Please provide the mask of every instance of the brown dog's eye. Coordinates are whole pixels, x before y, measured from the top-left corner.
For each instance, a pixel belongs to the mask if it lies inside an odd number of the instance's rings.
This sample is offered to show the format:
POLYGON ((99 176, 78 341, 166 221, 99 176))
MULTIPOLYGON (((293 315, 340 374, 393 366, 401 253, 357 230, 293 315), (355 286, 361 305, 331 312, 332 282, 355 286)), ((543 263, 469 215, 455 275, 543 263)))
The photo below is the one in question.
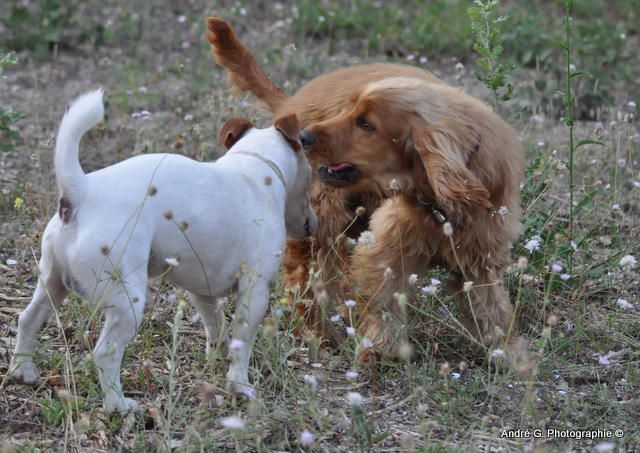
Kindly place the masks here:
POLYGON ((374 131, 375 127, 368 122, 367 121, 364 117, 360 116, 356 119, 356 125, 362 129, 366 131, 374 131))

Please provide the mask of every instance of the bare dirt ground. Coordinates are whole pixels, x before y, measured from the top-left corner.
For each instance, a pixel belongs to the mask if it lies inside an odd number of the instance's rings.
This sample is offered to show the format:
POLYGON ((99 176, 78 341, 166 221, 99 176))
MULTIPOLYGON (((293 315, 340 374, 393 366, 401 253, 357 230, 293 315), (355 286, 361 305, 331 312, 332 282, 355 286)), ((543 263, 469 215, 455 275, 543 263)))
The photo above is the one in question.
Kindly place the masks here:
MULTIPOLYGON (((514 249, 514 269, 507 276, 513 298, 519 300, 519 330, 530 339, 539 372, 532 380, 522 380, 512 373, 495 371, 488 354, 478 354, 444 327, 442 306, 454 307, 452 299, 421 296, 424 307, 413 323, 416 358, 405 363, 386 363, 349 381, 344 374, 353 367, 354 348, 313 353, 293 335, 280 283, 274 288, 271 312, 257 343, 251 372, 261 398, 253 403, 227 393, 224 383, 225 357, 207 363, 204 356, 204 331, 190 307, 181 319, 174 316, 181 294, 171 287, 158 284, 141 331, 128 350, 123 367, 124 392, 142 402, 143 413, 121 416, 104 414, 90 353, 99 325, 79 299, 71 297, 59 315, 43 328, 37 359, 42 375, 36 387, 19 386, 5 379, 15 339, 17 317, 34 291, 41 233, 56 209, 57 194, 52 166, 54 133, 68 102, 82 92, 102 86, 107 98, 107 120, 82 140, 80 161, 88 172, 136 155, 155 151, 180 153, 199 160, 213 160, 224 151, 217 143, 217 130, 226 117, 243 116, 267 124, 249 98, 234 98, 226 85, 226 74, 209 58, 203 23, 205 15, 217 11, 233 22, 249 47, 255 51, 274 80, 290 93, 318 74, 359 62, 398 61, 419 65, 482 99, 490 99, 490 94, 474 77, 471 58, 429 56, 429 60, 372 52, 364 57, 357 41, 334 43, 295 34, 288 2, 278 8, 265 1, 243 5, 227 2, 217 7, 193 1, 127 5, 111 2, 102 11, 96 1, 84 6, 111 30, 128 24, 136 31, 108 45, 80 44, 59 49, 46 59, 36 59, 28 52, 19 52, 20 61, 0 83, 0 103, 19 107, 25 116, 16 124, 23 142, 12 151, 0 152, 0 440, 2 451, 138 451, 143 449, 190 451, 636 451, 640 450, 639 269, 621 268, 619 259, 628 254, 639 258, 640 138, 637 123, 624 116, 635 111, 623 88, 617 90, 611 106, 603 109, 597 121, 578 122, 576 136, 600 139, 606 146, 585 146, 575 158, 579 200, 586 199, 578 224, 576 285, 549 279, 549 264, 560 255, 554 243, 558 223, 566 223, 567 183, 567 128, 551 110, 541 109, 536 95, 523 95, 513 100, 509 111, 527 110, 514 121, 532 164, 523 196, 527 230, 514 249), (623 430, 623 436, 588 438, 506 438, 503 429, 623 430), (522 246, 538 233, 544 255, 536 260, 522 246), (361 412, 353 410, 346 401, 347 392, 360 392, 366 399, 361 412), (222 426, 221 417, 238 416, 246 425, 239 431, 222 426), (522 272, 514 270, 520 256, 529 256, 531 267, 522 272), (303 447, 299 437, 307 429, 316 441, 303 447), (315 376, 319 386, 313 386, 305 375, 315 376), (145 120, 134 114, 145 110, 150 113, 145 120)), ((517 72, 517 86, 524 94, 542 74, 534 68, 517 72)), ((427 281, 440 273, 419 276, 427 281)), ((558 82, 549 77, 549 91, 558 82)))

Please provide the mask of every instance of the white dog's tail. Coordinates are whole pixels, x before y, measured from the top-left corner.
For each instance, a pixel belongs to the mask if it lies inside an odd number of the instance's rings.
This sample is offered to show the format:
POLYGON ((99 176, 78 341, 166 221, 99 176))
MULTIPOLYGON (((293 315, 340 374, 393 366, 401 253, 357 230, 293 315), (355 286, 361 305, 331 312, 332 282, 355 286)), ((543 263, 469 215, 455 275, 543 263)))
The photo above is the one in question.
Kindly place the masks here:
POLYGON ((79 142, 84 134, 102 120, 104 114, 103 97, 103 90, 100 89, 83 94, 73 102, 63 118, 59 129, 56 141, 54 164, 57 182, 61 198, 61 211, 64 202, 70 208, 79 204, 84 197, 86 190, 86 176, 79 163, 79 142))

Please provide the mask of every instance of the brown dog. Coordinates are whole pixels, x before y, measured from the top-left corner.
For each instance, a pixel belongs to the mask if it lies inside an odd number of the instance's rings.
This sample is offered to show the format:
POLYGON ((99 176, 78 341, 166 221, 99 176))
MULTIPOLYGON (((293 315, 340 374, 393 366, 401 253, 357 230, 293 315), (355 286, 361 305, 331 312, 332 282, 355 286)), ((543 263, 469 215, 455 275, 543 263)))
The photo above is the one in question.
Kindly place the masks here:
MULTIPOLYGON (((231 84, 241 91, 250 91, 276 117, 296 112, 302 126, 301 141, 317 174, 312 186, 313 203, 319 219, 319 228, 314 241, 288 241, 285 265, 287 286, 304 294, 315 289, 317 301, 331 301, 329 312, 342 311, 344 297, 356 299, 358 332, 372 340, 378 353, 395 357, 406 332, 404 293, 412 302, 408 276, 438 265, 448 268, 461 303, 460 329, 483 345, 506 346, 514 342, 512 307, 502 281, 502 272, 510 262, 509 244, 520 235, 519 185, 523 175, 523 152, 514 130, 481 101, 445 84, 427 71, 405 65, 375 64, 350 67, 315 78, 289 98, 262 72, 254 56, 239 40, 230 25, 214 16, 207 18, 207 35, 215 60, 229 70, 231 84), (374 240, 361 241, 350 251, 344 236, 357 238, 368 227, 374 240), (311 287, 310 271, 320 271, 321 287, 311 287)), ((297 307, 312 329, 321 330, 326 313, 322 313, 317 303, 310 307, 303 301, 297 307)))

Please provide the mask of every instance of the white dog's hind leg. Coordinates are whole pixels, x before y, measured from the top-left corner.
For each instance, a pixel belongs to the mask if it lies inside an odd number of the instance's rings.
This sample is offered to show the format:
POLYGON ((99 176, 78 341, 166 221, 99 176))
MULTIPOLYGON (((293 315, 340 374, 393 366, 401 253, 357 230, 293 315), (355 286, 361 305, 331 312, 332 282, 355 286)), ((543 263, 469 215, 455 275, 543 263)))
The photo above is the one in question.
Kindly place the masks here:
POLYGON ((211 359, 214 349, 217 344, 225 342, 225 337, 223 307, 219 306, 216 298, 207 296, 202 296, 191 293, 189 293, 192 302, 200 316, 205 329, 206 341, 206 354, 207 360, 211 359))
POLYGON ((243 393, 250 397, 254 396, 253 389, 248 380, 248 367, 259 325, 263 319, 267 309, 269 296, 269 286, 268 281, 261 277, 255 278, 244 277, 240 279, 237 304, 233 322, 232 339, 229 345, 229 356, 232 361, 227 375, 227 379, 237 393, 243 393))
POLYGON ((100 384, 104 393, 105 408, 110 412, 117 411, 123 412, 138 409, 138 403, 134 400, 123 396, 120 374, 121 364, 125 348, 129 342, 134 336, 141 322, 143 317, 146 294, 146 280, 134 286, 129 283, 116 283, 116 285, 126 285, 126 291, 113 291, 113 293, 105 303, 105 322, 99 339, 93 351, 94 360, 99 373, 100 384))
POLYGON ((41 269, 41 275, 38 281, 37 286, 31 301, 19 317, 17 340, 9 372, 13 379, 29 384, 35 383, 38 378, 38 369, 32 360, 35 352, 36 336, 40 328, 50 316, 54 309, 59 307, 68 293, 60 278, 51 274, 51 269, 41 269))

